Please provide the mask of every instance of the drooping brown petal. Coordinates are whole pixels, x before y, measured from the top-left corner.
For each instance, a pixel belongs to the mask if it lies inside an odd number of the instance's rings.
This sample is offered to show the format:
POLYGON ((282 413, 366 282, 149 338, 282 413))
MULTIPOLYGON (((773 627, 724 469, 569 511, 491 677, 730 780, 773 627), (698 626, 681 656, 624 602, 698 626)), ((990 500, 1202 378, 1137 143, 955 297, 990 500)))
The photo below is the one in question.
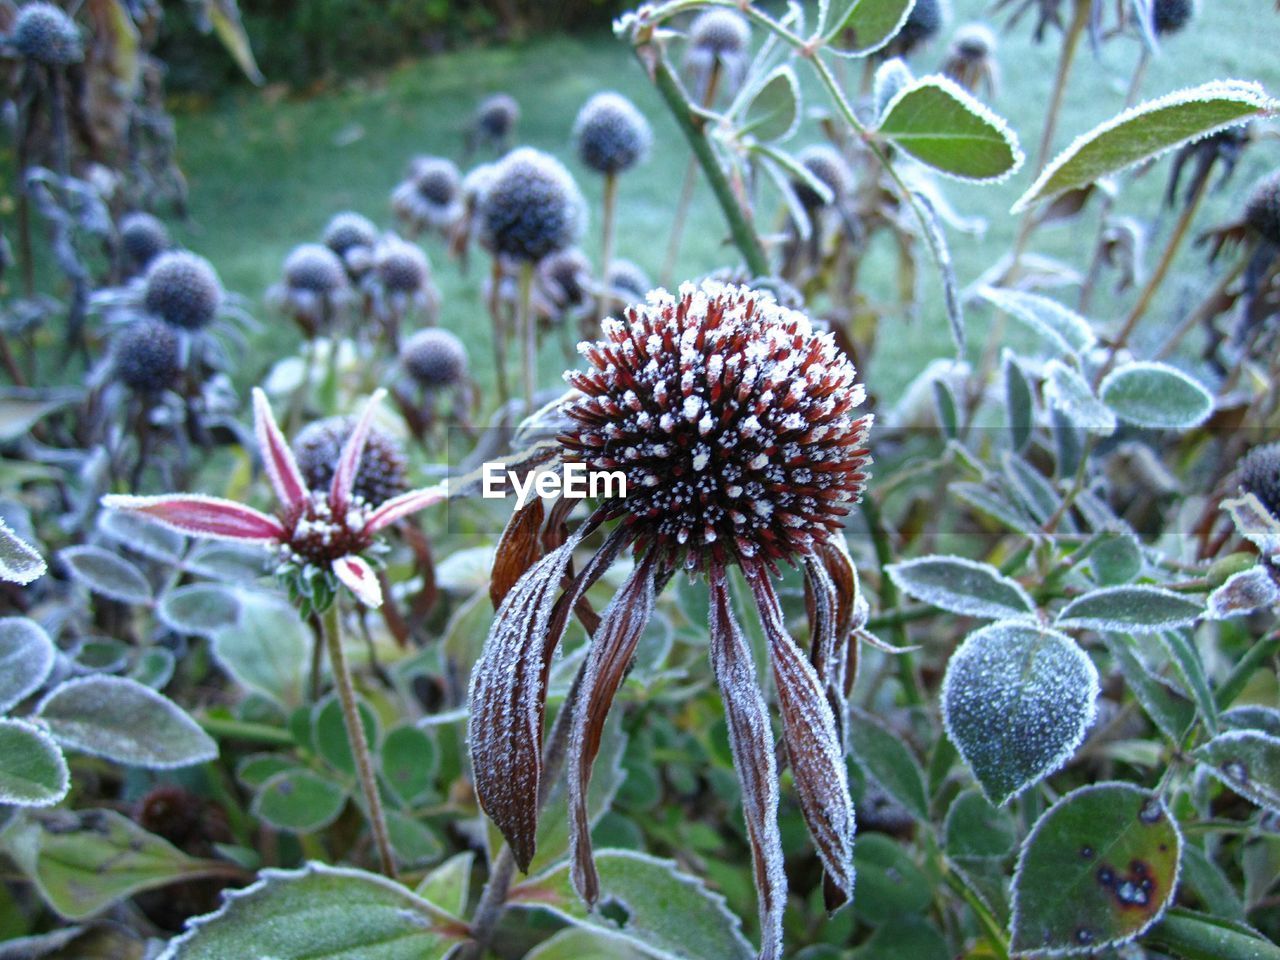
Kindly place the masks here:
POLYGON ((329 493, 329 503, 334 512, 340 515, 348 508, 355 480, 368 439, 374 414, 387 391, 381 388, 375 391, 365 406, 342 450, 334 472, 329 493))
POLYGON ((521 508, 513 511, 496 549, 490 580, 489 591, 492 604, 496 610, 509 591, 543 554, 539 535, 545 514, 541 498, 534 497, 521 508))
POLYGON ((784 739, 804 819, 831 882, 826 886, 828 910, 834 911, 852 896, 854 882, 853 851, 855 824, 844 759, 834 718, 819 676, 785 628, 782 611, 765 565, 755 564, 743 568, 751 586, 768 642, 783 724, 784 739))
POLYGON ((196 494, 172 494, 155 496, 107 495, 102 498, 102 505, 107 508, 142 513, 163 525, 184 534, 208 538, 245 541, 266 544, 279 541, 285 531, 277 519, 233 501, 196 494))
POLYGON ((253 391, 254 423, 255 433, 268 477, 286 514, 300 509, 308 494, 307 486, 298 468, 293 453, 278 426, 264 392, 256 386, 253 391))
POLYGON ((782 955, 782 923, 787 889, 780 836, 777 825, 778 790, 773 736, 764 699, 760 691, 748 643, 733 615, 724 568, 714 568, 709 575, 710 607, 710 657, 725 707, 731 749, 742 792, 744 817, 751 846, 761 930, 760 960, 774 960, 782 955))
POLYGON ((599 897, 599 878, 592 856, 587 798, 593 764, 599 751, 601 738, 607 715, 632 659, 639 639, 653 612, 655 593, 654 560, 650 554, 640 561, 608 606, 592 639, 582 675, 583 680, 574 705, 568 755, 568 779, 571 849, 570 855, 572 880, 579 893, 588 904, 594 904, 599 897))
POLYGON ((836 724, 837 734, 843 743, 843 722, 845 699, 845 672, 848 665, 847 650, 849 635, 840 631, 838 600, 834 583, 821 559, 813 554, 804 559, 805 593, 811 634, 810 661, 822 684, 836 724))

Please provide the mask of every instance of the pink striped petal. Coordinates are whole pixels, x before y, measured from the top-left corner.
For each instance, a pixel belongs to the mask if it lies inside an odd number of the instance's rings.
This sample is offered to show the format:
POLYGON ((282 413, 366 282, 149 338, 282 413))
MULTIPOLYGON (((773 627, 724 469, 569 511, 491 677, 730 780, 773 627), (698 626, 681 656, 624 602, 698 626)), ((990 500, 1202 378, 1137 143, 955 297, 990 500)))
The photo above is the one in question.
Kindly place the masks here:
POLYGON ((109 495, 102 498, 102 505, 107 508, 141 513, 172 529, 185 534, 209 538, 266 543, 279 542, 285 535, 284 529, 275 518, 233 501, 208 496, 175 494, 156 496, 133 496, 109 495))
POLYGON ((292 451, 279 428, 273 415, 264 392, 256 386, 253 391, 254 418, 255 432, 268 476, 281 503, 289 515, 299 509, 308 497, 307 486, 298 468, 292 451))
POLYGON ((334 474, 329 495, 329 504, 335 515, 342 516, 349 506, 351 494, 376 410, 386 393, 385 389, 380 388, 372 396, 366 405, 343 449, 334 474))
POLYGON ((403 518, 433 505, 448 498, 445 485, 441 484, 433 487, 424 488, 403 494, 386 501, 370 514, 363 531, 367 534, 374 534, 403 518))
POLYGON ((375 608, 380 607, 383 601, 382 591, 374 571, 368 563, 358 556, 348 555, 333 561, 332 568, 339 580, 352 591, 361 602, 367 606, 375 608))

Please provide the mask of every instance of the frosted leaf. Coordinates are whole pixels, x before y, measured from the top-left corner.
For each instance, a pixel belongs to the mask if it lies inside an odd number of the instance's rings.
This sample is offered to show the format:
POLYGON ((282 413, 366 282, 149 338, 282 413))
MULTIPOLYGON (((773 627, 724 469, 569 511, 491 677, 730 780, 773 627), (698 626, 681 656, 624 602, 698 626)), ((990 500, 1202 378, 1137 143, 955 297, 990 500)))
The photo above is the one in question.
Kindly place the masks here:
POLYGON ((47 572, 46 564, 36 549, 18 536, 4 521, 0 518, 0 580, 27 585, 47 572))
POLYGON ((1280 555, 1280 523, 1252 493, 1247 493, 1240 497, 1223 501, 1222 507, 1229 512, 1239 533, 1255 545, 1263 556, 1273 559, 1280 555))
POLYGON ((1260 564, 1235 574, 1210 594, 1207 603, 1207 618, 1220 620, 1240 616, 1264 607, 1273 607, 1280 603, 1280 591, 1270 571, 1260 564))
POLYGON ((240 616, 241 604, 235 591, 217 583, 192 583, 166 592, 162 597, 156 611, 158 618, 171 629, 188 634, 211 637, 220 629, 235 624, 240 616))
POLYGON ((173 564, 180 559, 188 539, 181 534, 149 519, 144 515, 122 510, 104 510, 98 517, 97 525, 99 530, 117 543, 152 559, 173 564))
POLYGON ((1215 737, 1194 752, 1194 756, 1218 779, 1231 790, 1255 804, 1280 815, 1280 737, 1255 730, 1230 730, 1215 737))
POLYGON ((976 291, 978 295, 1036 333, 1052 347, 1059 356, 1084 353, 1096 343, 1096 336, 1088 320, 1054 300, 1037 294, 1014 290, 985 286, 976 291))
POLYGON ((1234 707, 1222 713, 1220 719, 1222 726, 1230 730, 1255 730, 1280 739, 1280 708, 1252 704, 1234 707))
POLYGON ((41 807, 51 805, 61 800, 69 790, 69 770, 58 746, 44 731, 34 725, 21 720, 0 718, 0 803, 26 807, 41 807))
POLYGON ((152 590, 144 575, 133 564, 101 548, 86 545, 67 548, 59 552, 59 556, 73 577, 94 592, 110 599, 129 604, 149 604, 152 599, 152 590))
POLYGON ((1074 599, 1059 613, 1055 626, 1063 629, 1070 628, 1120 632, 1150 632, 1192 624, 1203 612, 1201 605, 1190 597, 1152 586, 1117 586, 1095 590, 1074 599))
MULTIPOLYGON (((311 632, 294 607, 278 595, 225 591, 237 604, 238 611, 235 620, 213 629, 211 647, 214 658, 241 686, 270 698, 287 709, 302 703, 308 663, 308 655, 313 643, 311 632)), ((218 607, 216 594, 195 588, 200 587, 216 588, 211 585, 200 584, 187 587, 174 607, 163 606, 164 615, 178 618, 184 612, 192 614, 192 603, 201 599, 211 601, 197 617, 209 621, 227 615, 227 609, 218 607)))
POLYGON ((1006 621, 972 632, 950 659, 942 687, 942 710, 945 729, 991 803, 1001 806, 1030 786, 1062 767, 1072 756, 1093 721, 1099 689, 1097 672, 1090 658, 1067 636, 1028 624, 1006 621))
POLYGON ((932 555, 890 565, 886 569, 891 578, 900 589, 914 598, 942 609, 963 615, 988 618, 1028 618, 1035 615, 1034 601, 1017 582, 1003 575, 991 565, 956 556, 932 555))
POLYGON ((1055 359, 1046 366, 1046 398, 1050 404, 1062 412, 1074 426, 1101 436, 1108 436, 1115 432, 1117 423, 1115 414, 1104 404, 1095 397, 1091 388, 1078 372, 1055 359))
POLYGON ((823 687, 837 725, 837 731, 843 740, 842 726, 846 710, 846 690, 850 688, 854 678, 848 675, 850 666, 848 648, 852 636, 859 596, 856 572, 848 555, 840 545, 822 544, 804 562, 806 609, 809 617, 811 660, 823 687), (842 581, 838 587, 834 577, 840 577, 842 581))
POLYGON ((40 688, 47 678, 53 666, 56 654, 54 645, 42 627, 34 621, 23 617, 7 617, 0 619, 0 713, 5 713, 40 688))
POLYGON ((1121 418, 1130 423, 1146 428, 1187 430, 1203 423, 1214 410, 1213 396, 1198 382, 1176 368, 1161 363, 1143 362, 1124 365, 1110 372, 1099 386, 1099 393, 1103 401, 1121 418))
POLYGON ((1055 514, 1061 502, 1061 497, 1052 483, 1022 458, 1006 452, 1003 461, 1006 476, 1009 482, 1009 487, 1015 497, 1036 520, 1037 525, 1043 524, 1055 514))

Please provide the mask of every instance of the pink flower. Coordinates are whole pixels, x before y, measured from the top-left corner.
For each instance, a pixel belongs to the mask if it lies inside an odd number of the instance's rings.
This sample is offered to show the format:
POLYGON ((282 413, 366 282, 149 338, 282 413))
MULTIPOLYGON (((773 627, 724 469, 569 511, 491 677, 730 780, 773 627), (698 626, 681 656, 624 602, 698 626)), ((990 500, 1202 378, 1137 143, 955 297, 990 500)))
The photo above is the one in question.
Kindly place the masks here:
POLYGON ((326 583, 330 574, 367 606, 378 607, 382 602, 382 592, 372 566, 360 555, 374 547, 376 534, 401 519, 445 499, 443 485, 411 491, 373 507, 351 492, 367 441, 374 412, 386 391, 378 390, 366 406, 341 453, 329 490, 309 490, 261 389, 253 389, 255 430, 267 473, 281 506, 274 517, 234 501, 196 494, 171 494, 155 496, 109 495, 102 499, 104 507, 141 513, 180 533, 202 537, 260 543, 278 550, 281 574, 297 574, 304 596, 313 596, 309 585, 317 575, 326 583))

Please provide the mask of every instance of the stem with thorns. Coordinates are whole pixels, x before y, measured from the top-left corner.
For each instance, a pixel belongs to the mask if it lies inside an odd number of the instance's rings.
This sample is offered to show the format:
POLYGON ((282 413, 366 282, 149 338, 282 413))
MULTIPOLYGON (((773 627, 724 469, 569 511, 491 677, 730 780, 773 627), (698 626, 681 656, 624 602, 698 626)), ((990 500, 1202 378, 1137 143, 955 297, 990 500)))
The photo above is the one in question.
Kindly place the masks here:
POLYGON ((517 312, 517 327, 518 335, 522 336, 522 357, 525 415, 531 415, 534 409, 534 397, 536 389, 537 343, 537 322, 531 307, 531 298, 533 274, 534 267, 532 261, 523 261, 520 267, 517 312))
MULTIPOLYGON (((700 156, 695 145, 694 154, 687 164, 680 196, 676 210, 660 280, 663 286, 670 286, 678 257, 685 225, 692 202, 700 156)), ((702 109, 710 109, 716 97, 722 70, 720 58, 716 56, 713 61, 701 101, 702 109)), ((672 109, 679 114, 677 106, 668 97, 668 102, 672 109)), ((687 111, 688 104, 681 104, 680 109, 687 111)), ((606 263, 604 270, 609 269, 606 263)))
POLYGON ((384 874, 394 880, 396 876, 386 820, 369 750, 364 735, 354 689, 342 645, 341 622, 336 598, 325 612, 322 619, 324 636, 345 725, 367 809, 367 813, 384 874))

